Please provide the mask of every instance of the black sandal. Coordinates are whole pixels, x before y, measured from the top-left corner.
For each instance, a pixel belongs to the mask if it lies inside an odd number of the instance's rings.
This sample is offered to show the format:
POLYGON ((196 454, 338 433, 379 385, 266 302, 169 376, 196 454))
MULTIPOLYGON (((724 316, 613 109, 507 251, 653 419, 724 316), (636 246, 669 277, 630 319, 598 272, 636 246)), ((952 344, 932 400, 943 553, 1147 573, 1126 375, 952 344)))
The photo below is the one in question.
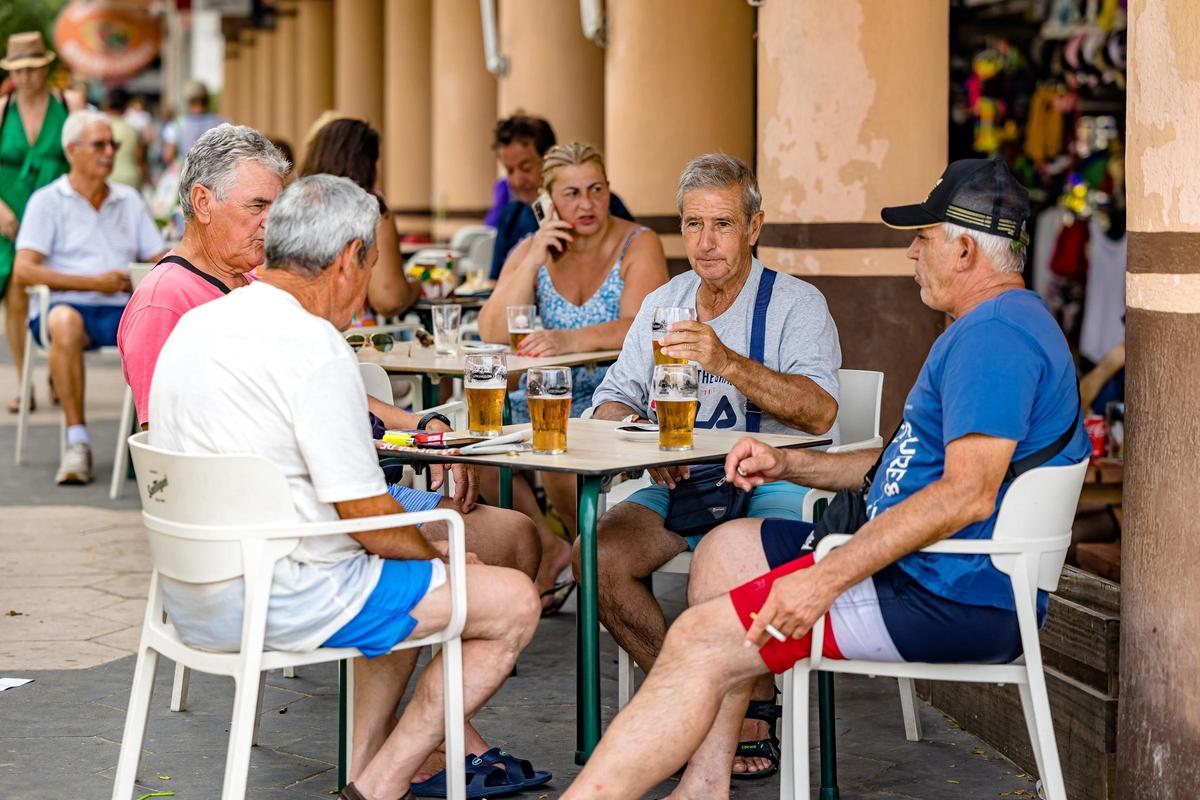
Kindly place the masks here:
POLYGON ((766 778, 778 772, 781 754, 777 732, 777 723, 781 715, 781 707, 773 700, 751 700, 744 718, 768 722, 768 739, 739 742, 733 756, 745 758, 766 758, 772 763, 766 768, 751 772, 731 772, 731 778, 747 780, 766 778))

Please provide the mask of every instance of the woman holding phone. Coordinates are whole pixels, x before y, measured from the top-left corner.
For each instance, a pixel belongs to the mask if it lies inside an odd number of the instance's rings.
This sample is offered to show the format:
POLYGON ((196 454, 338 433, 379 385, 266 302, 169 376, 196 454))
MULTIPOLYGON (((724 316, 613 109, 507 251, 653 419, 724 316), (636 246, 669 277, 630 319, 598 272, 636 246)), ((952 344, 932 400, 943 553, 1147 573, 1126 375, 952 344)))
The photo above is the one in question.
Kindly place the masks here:
MULTIPOLYGON (((540 205, 544 214, 537 232, 517 245, 506 260, 492 296, 478 314, 480 335, 487 342, 508 343, 507 306, 536 305, 544 327, 523 338, 518 353, 529 357, 619 348, 646 295, 669 280, 660 238, 646 227, 608 215, 610 191, 601 153, 589 144, 571 143, 551 148, 544 157, 540 205)), ((571 584, 554 580, 570 561, 570 547, 550 531, 528 484, 514 481, 514 506, 534 519, 543 543, 543 557, 536 583, 544 595, 544 608, 551 613, 559 608, 571 584)), ((542 482, 569 535, 574 537, 576 505, 574 475, 542 472, 542 482)), ((574 368, 571 415, 577 418, 591 403, 592 392, 603 380, 605 369, 574 368)), ((514 422, 528 421, 528 408, 523 389, 510 395, 514 422)))

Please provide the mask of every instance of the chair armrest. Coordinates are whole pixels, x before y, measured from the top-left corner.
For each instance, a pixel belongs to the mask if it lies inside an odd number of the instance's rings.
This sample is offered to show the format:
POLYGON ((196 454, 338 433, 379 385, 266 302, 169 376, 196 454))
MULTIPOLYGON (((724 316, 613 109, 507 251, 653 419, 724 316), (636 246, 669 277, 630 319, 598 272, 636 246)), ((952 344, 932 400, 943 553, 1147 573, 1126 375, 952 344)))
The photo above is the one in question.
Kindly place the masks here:
POLYGON ((156 517, 148 512, 143 512, 146 519, 155 521, 151 529, 180 538, 206 540, 219 539, 256 539, 263 540, 296 539, 339 534, 352 534, 418 524, 438 520, 448 521, 453 526, 455 520, 461 521, 461 516, 455 510, 436 508, 428 511, 400 513, 323 522, 304 522, 299 520, 279 523, 243 526, 229 526, 195 525, 173 522, 156 517))
POLYGON ((883 444, 882 437, 876 436, 871 438, 849 443, 845 443, 829 447, 825 452, 832 453, 842 453, 868 449, 882 448, 883 444))
POLYGON ((818 502, 823 500, 830 501, 835 497, 835 493, 829 491, 816 489, 811 489, 805 495, 802 501, 801 515, 801 519, 806 522, 814 522, 814 515, 815 507, 818 502))
POLYGON ((433 412, 441 413, 450 419, 452 424, 452 429, 456 431, 462 430, 467 427, 467 410, 465 400, 453 400, 422 411, 422 414, 433 412))

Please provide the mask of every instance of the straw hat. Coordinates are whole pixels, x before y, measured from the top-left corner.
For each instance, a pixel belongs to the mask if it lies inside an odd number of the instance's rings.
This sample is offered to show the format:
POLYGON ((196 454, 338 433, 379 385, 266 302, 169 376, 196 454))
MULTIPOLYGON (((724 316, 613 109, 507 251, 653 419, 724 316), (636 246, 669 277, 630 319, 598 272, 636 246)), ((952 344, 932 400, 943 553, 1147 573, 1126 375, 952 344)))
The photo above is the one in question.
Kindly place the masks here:
POLYGON ((35 32, 23 32, 10 35, 7 41, 7 51, 5 59, 0 59, 0 68, 11 71, 17 69, 42 67, 51 63, 56 57, 52 51, 47 50, 42 34, 35 32))

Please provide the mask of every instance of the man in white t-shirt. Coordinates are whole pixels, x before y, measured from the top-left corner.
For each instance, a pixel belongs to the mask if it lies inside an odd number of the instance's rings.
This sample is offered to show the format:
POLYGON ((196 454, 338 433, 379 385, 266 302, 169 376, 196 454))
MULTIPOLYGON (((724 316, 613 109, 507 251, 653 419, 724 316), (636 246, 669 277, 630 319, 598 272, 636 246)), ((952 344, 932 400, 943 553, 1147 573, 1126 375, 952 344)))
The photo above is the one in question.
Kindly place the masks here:
MULTIPOLYGON (((325 520, 385 515, 403 509, 389 494, 372 445, 365 392, 354 356, 338 332, 362 304, 376 252, 377 200, 347 179, 320 174, 297 181, 276 200, 267 219, 266 264, 259 282, 198 307, 181 318, 159 355, 150 395, 150 444, 170 450, 193 453, 249 453, 268 458, 285 472, 302 520, 325 520)), ((414 772, 442 740, 442 688, 439 664, 425 671, 404 715, 391 726, 412 662, 408 651, 384 656, 397 642, 442 628, 448 620, 450 600, 442 556, 413 526, 376 532, 305 539, 275 567, 265 643, 272 649, 304 650, 323 645, 357 647, 368 657, 356 664, 355 765, 344 799, 406 797, 414 772)), ((529 578, 515 570, 482 565, 474 558, 468 568, 468 614, 463 636, 465 702, 468 718, 499 688, 536 629, 541 606, 529 578)), ((242 605, 240 581, 198 585, 164 580, 165 604, 180 635, 191 643, 217 649, 237 647, 242 605)))

